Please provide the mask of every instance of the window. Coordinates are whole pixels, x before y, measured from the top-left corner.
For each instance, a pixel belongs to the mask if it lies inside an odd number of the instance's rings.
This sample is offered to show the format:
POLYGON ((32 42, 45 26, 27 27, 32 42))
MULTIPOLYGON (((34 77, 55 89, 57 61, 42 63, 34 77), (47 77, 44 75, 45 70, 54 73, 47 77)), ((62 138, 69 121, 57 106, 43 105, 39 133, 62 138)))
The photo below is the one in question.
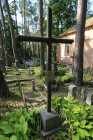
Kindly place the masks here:
POLYGON ((65 55, 68 56, 69 54, 69 45, 67 43, 65 46, 65 55))

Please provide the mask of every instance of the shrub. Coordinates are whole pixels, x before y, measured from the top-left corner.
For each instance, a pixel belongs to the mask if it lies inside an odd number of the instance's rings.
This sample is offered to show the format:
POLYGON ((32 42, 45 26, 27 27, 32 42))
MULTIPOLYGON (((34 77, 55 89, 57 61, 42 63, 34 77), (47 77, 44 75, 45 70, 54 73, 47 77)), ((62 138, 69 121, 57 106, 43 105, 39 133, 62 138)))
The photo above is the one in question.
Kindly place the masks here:
POLYGON ((39 67, 35 69, 35 73, 37 77, 40 77, 45 75, 45 71, 41 68, 39 67))
POLYGON ((66 75, 65 75, 60 78, 61 80, 61 82, 65 82, 73 80, 73 75, 72 74, 68 74, 66 75))
POLYGON ((92 79, 92 76, 88 74, 85 74, 84 72, 83 77, 83 81, 87 83, 90 83, 92 79))
POLYGON ((65 75, 66 71, 66 67, 58 67, 58 71, 57 74, 60 75, 65 75))

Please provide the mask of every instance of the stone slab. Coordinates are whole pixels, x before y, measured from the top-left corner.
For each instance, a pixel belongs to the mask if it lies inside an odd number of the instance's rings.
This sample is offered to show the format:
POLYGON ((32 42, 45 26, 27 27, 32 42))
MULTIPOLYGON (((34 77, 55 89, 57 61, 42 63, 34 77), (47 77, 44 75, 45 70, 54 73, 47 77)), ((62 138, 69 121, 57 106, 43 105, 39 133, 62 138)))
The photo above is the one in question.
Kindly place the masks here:
POLYGON ((87 96, 86 103, 89 105, 93 105, 93 93, 88 93, 87 96))
POLYGON ((59 125, 59 117, 57 113, 58 112, 54 112, 56 111, 52 108, 51 107, 51 112, 47 112, 47 109, 42 109, 40 113, 41 115, 42 122, 43 130, 48 131, 52 130, 58 127, 59 125))

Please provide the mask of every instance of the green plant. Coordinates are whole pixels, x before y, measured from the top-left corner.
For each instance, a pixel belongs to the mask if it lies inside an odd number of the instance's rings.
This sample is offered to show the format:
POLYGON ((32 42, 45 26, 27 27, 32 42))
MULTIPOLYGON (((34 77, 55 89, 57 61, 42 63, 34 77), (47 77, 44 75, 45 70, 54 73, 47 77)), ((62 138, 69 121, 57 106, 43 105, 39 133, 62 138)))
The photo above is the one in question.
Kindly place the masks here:
POLYGON ((60 80, 61 76, 56 76, 55 79, 57 84, 61 84, 61 78, 60 80))
POLYGON ((57 75, 65 75, 67 69, 65 68, 67 67, 61 67, 59 66, 58 68, 57 75))
POLYGON ((68 131, 68 135, 69 139, 71 138, 73 140, 81 140, 85 139, 83 140, 89 140, 87 139, 92 140, 93 138, 93 106, 90 106, 85 103, 78 102, 77 100, 72 98, 73 97, 68 96, 68 97, 63 99, 58 97, 55 97, 52 101, 52 107, 54 107, 54 109, 58 112, 61 119, 64 120, 64 119, 66 120, 62 123, 63 127, 65 125, 66 130, 68 131))
POLYGON ((65 82, 73 80, 73 75, 72 74, 68 74, 66 75, 65 75, 60 78, 61 80, 61 82, 65 82))
POLYGON ((35 69, 35 75, 38 77, 40 77, 45 75, 45 71, 41 68, 39 67, 35 69))
POLYGON ((8 112, 4 115, 0 121, 0 140, 27 140, 33 139, 39 137, 41 129, 41 124, 40 111, 35 109, 35 110, 30 111, 32 112, 27 112, 27 110, 25 109, 20 108, 20 109, 16 111, 18 112, 8 112))
POLYGON ((40 80, 42 84, 45 84, 45 76, 42 76, 40 80))
POLYGON ((92 79, 92 76, 88 74, 84 73, 83 76, 83 81, 87 83, 90 83, 92 79))

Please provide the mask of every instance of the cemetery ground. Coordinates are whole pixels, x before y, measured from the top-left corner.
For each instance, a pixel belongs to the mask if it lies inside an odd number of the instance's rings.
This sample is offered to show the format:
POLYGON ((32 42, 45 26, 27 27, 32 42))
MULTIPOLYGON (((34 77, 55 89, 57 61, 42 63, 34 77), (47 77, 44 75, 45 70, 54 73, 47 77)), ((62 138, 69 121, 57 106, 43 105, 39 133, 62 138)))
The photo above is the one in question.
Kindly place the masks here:
MULTIPOLYGON (((40 109, 46 108, 46 101, 47 103, 46 96, 47 96, 44 88, 44 84, 45 80, 44 73, 38 66, 34 66, 30 71, 30 68, 24 69, 22 68, 17 71, 13 70, 7 70, 5 75, 4 76, 10 91, 11 95, 11 96, 6 99, 7 98, 1 98, 0 101, 0 115, 2 119, 1 121, 0 130, 0 136, 1 140, 8 140, 9 136, 10 140, 15 139, 29 140, 30 137, 31 139, 32 140, 38 140, 43 139, 50 140, 66 140, 71 139, 73 140, 78 139, 76 140, 83 139, 89 139, 89 140, 93 139, 93 107, 92 105, 90 106, 85 103, 82 103, 80 98, 78 98, 79 102, 71 97, 65 98, 63 97, 67 97, 68 93, 68 87, 73 83, 73 79, 72 74, 69 74, 65 67, 62 67, 62 69, 60 65, 58 69, 59 76, 55 77, 57 85, 57 87, 53 89, 52 90, 52 106, 56 111, 59 114, 60 122, 59 124, 62 126, 62 129, 57 133, 42 139, 41 135, 40 112, 36 109, 40 109), (9 111, 10 112, 10 116, 5 112, 9 111), (35 87, 33 87, 33 81, 34 79, 35 87), (15 131, 12 131, 11 128, 15 129, 15 131), (20 129, 24 127, 25 129, 23 130, 20 129), (32 132, 31 133, 29 129, 27 128, 30 128, 32 132), (63 77, 67 75, 70 75, 66 77, 63 77), (13 111, 17 111, 14 114, 13 111), (7 128, 4 127, 7 126, 7 128)), ((92 72, 90 71, 86 71, 84 76, 85 84, 83 87, 89 88, 86 90, 92 90, 91 87, 92 87, 91 80, 92 72)))
MULTIPOLYGON (((44 90, 44 88, 42 84, 42 80, 34 74, 29 74, 29 68, 25 69, 18 69, 20 70, 16 72, 15 70, 7 70, 5 75, 5 79, 9 88, 10 93, 11 91, 11 96, 8 101, 8 99, 3 99, 3 102, 1 99, 2 106, 5 105, 11 104, 11 106, 20 106, 22 105, 21 101, 22 103, 22 94, 20 90, 22 90, 23 93, 26 101, 27 105, 28 106, 32 108, 36 108, 35 107, 39 108, 43 107, 46 102, 46 94, 47 94, 44 90), (36 90, 32 91, 32 80, 36 81, 35 82, 35 89, 36 90), (20 88, 20 84, 21 82, 21 86, 20 88), (10 100, 11 99, 13 100, 10 100)), ((59 90, 55 89, 52 92, 52 98, 56 95, 58 95, 60 97, 66 97, 68 92, 68 87, 69 83, 65 83, 60 86, 59 90)), ((37 67, 34 67, 33 70, 34 72, 37 67)))

